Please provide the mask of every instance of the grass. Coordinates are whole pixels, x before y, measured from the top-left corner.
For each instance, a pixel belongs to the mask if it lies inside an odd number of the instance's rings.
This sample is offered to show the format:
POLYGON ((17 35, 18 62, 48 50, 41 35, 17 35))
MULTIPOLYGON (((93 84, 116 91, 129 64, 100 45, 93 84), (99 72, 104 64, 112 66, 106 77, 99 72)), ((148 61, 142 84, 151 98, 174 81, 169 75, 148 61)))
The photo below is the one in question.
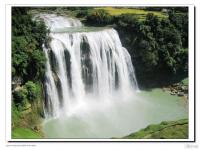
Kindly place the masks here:
POLYGON ((137 15, 139 19, 144 20, 146 16, 148 13, 152 13, 160 18, 167 18, 167 15, 165 13, 161 12, 153 11, 149 11, 136 8, 118 8, 114 7, 116 8, 112 7, 98 7, 93 9, 97 9, 95 10, 100 9, 106 10, 109 14, 113 16, 117 16, 123 14, 127 14, 127 13, 136 15, 136 17, 137 15))
POLYGON ((182 80, 181 83, 182 84, 185 86, 188 86, 188 81, 189 83, 188 78, 186 78, 182 80))
POLYGON ((12 121, 12 138, 17 139, 15 138, 20 138, 24 139, 29 138, 41 138, 43 137, 43 133, 40 128, 39 123, 40 125, 40 121, 37 115, 33 112, 25 114, 23 114, 21 113, 15 116, 13 114, 12 121), (32 130, 32 128, 36 127, 36 125, 38 129, 37 130, 39 131, 32 130))
POLYGON ((31 112, 26 113, 22 112, 17 112, 18 114, 16 115, 15 116, 13 111, 12 120, 12 138, 24 138, 22 139, 31 138, 41 138, 43 137, 43 133, 40 126, 41 120, 36 112, 31 111, 31 112), (35 128, 37 128, 36 130, 32 130, 35 128))
MULTIPOLYGON (((144 10, 137 8, 127 8, 123 7, 125 8, 109 7, 94 7, 94 10, 102 9, 106 11, 111 15, 113 16, 117 16, 123 14, 132 14, 139 18, 138 19, 142 21, 145 20, 146 16, 148 13, 152 13, 157 16, 159 16, 157 17, 161 19, 163 18, 167 18, 168 16, 167 14, 160 11, 152 11, 144 10)), ((76 11, 65 10, 63 9, 58 9, 53 11, 49 10, 38 9, 36 10, 32 10, 29 12, 30 14, 45 13, 55 13, 61 15, 67 15, 73 17, 77 16, 76 15, 76 11)))
POLYGON ((19 138, 26 139, 31 139, 38 138, 42 138, 40 134, 35 132, 30 129, 26 128, 16 128, 12 130, 12 138, 17 139, 21 139, 19 138))
POLYGON ((166 121, 162 122, 159 124, 150 125, 146 127, 146 128, 134 133, 124 137, 122 138, 127 139, 187 139, 188 137, 188 119, 180 119, 182 120, 174 121, 166 121))
POLYGON ((43 137, 43 133, 40 126, 42 119, 39 113, 40 111, 37 109, 41 109, 37 106, 34 105, 42 105, 41 106, 43 105, 39 104, 40 100, 39 102, 38 100, 38 104, 33 105, 28 111, 26 110, 18 110, 16 106, 13 103, 12 106, 12 138, 20 138, 24 139, 29 138, 41 138, 43 137))

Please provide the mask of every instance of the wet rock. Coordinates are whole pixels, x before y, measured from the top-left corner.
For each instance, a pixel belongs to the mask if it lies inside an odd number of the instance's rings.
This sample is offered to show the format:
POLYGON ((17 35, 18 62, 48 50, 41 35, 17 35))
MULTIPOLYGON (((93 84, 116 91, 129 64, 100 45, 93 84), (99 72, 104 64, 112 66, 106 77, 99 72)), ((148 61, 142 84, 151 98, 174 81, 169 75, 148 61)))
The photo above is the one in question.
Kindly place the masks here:
POLYGON ((184 96, 184 93, 182 92, 178 92, 178 96, 184 96))
POLYGON ((170 92, 171 95, 176 95, 176 93, 174 92, 170 92))

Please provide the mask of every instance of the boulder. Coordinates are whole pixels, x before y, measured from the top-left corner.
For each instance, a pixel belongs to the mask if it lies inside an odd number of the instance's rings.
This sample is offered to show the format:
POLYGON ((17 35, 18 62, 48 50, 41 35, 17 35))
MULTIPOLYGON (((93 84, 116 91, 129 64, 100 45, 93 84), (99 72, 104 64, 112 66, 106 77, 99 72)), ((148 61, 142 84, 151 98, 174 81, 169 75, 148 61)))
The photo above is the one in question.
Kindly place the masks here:
POLYGON ((178 96, 184 96, 184 93, 182 92, 178 92, 178 96))
POLYGON ((38 126, 34 126, 33 130, 37 132, 39 132, 39 127, 38 126))
POLYGON ((174 92, 170 92, 171 95, 176 95, 176 93, 174 92))

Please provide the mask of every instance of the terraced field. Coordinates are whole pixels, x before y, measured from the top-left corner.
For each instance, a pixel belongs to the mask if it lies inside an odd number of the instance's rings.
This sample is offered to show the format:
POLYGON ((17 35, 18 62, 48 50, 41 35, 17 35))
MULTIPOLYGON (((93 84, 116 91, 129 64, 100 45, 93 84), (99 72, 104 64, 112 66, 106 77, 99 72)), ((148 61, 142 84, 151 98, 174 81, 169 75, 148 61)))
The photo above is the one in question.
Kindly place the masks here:
POLYGON ((124 8, 108 7, 99 7, 95 8, 96 10, 101 9, 105 10, 111 15, 115 16, 123 14, 127 14, 127 13, 135 15, 138 17, 140 18, 138 19, 144 20, 146 16, 148 13, 152 13, 160 18, 166 18, 167 16, 167 14, 163 12, 151 11, 144 10, 137 8, 124 8))

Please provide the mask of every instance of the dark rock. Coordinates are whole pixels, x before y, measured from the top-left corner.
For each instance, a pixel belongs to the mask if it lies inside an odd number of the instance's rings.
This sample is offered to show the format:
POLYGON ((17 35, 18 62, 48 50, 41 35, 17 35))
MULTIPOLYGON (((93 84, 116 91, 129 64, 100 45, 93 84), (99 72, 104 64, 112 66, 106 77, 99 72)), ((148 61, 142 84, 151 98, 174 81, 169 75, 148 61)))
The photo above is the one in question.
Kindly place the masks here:
POLYGON ((39 127, 38 126, 34 126, 33 130, 37 132, 39 132, 39 127))
POLYGON ((176 93, 174 92, 170 92, 171 95, 176 95, 176 93))
POLYGON ((175 89, 174 92, 175 93, 177 94, 178 92, 179 91, 175 89))
POLYGON ((184 96, 184 93, 182 92, 178 92, 178 96, 184 96))
POLYGON ((175 87, 179 86, 179 83, 176 83, 171 86, 175 87))
POLYGON ((187 86, 183 86, 182 88, 182 92, 187 93, 188 93, 188 87, 187 86))

